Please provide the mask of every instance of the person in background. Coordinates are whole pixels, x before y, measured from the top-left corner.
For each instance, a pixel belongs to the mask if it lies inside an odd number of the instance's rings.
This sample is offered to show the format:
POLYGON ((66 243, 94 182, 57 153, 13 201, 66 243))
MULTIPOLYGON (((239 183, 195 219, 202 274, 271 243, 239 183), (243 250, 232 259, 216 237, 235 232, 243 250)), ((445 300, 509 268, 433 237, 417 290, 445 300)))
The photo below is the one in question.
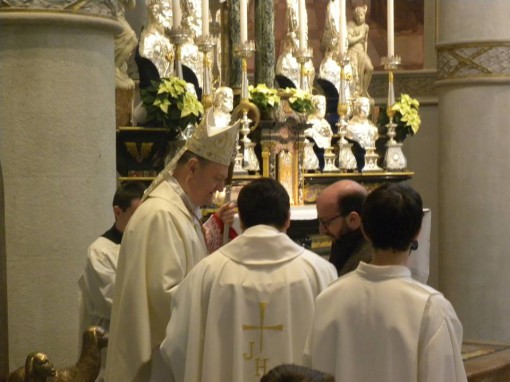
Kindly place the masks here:
POLYGON ((408 258, 421 229, 423 215, 422 200, 419 194, 406 183, 387 183, 370 192, 363 206, 362 215, 362 230, 375 249, 371 264, 361 262, 356 270, 340 278, 317 297, 315 314, 304 355, 305 365, 334 375, 337 381, 422 382, 463 382, 467 380, 461 354, 462 336, 462 326, 450 302, 438 291, 413 279, 407 265, 408 258))
POLYGON ((232 381, 257 382, 269 369, 282 363, 300 363, 308 330, 312 319, 315 298, 331 282, 337 278, 335 268, 324 259, 294 242, 285 233, 290 224, 290 208, 289 195, 283 186, 275 179, 263 178, 252 181, 241 189, 237 201, 242 234, 200 262, 188 275, 180 285, 172 302, 172 315, 160 350, 167 369, 160 372, 161 378, 151 381, 206 382, 219 382, 232 381))
POLYGON ((335 265, 339 276, 352 271, 357 267, 360 261, 370 262, 372 255, 372 248, 370 244, 364 237, 361 230, 361 210, 368 193, 364 187, 355 181, 349 180, 341 180, 325 188, 319 195, 317 199, 316 206, 320 233, 328 236, 333 240, 330 254, 329 261, 335 265))
MULTIPOLYGON (((79 338, 91 326, 100 326, 107 332, 109 331, 111 311, 117 264, 123 233, 128 222, 140 203, 145 189, 144 183, 130 182, 121 185, 116 191, 113 198, 113 212, 115 219, 113 226, 91 244, 87 251, 86 265, 81 276, 78 281, 80 292, 80 329, 79 338)), ((98 380, 102 380, 105 363, 105 354, 103 354, 103 362, 98 380)), ((105 348, 102 353, 107 353, 105 348)))

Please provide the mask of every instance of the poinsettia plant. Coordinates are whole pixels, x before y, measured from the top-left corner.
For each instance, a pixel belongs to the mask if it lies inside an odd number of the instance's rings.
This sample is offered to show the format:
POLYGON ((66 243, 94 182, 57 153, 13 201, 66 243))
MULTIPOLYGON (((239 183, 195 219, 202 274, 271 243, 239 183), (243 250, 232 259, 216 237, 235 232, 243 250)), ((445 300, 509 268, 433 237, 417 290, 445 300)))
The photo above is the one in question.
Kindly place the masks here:
POLYGON ((288 97, 289 104, 291 108, 295 111, 299 113, 303 113, 308 114, 313 112, 314 108, 312 102, 312 95, 308 92, 295 88, 286 88, 283 92, 284 96, 288 97))
POLYGON ((196 95, 188 86, 191 85, 175 76, 168 78, 162 78, 158 81, 152 81, 150 86, 140 91, 141 99, 147 112, 147 122, 152 122, 174 131, 176 134, 183 130, 190 124, 195 124, 204 112, 203 107, 196 95))
POLYGON ((279 106, 280 98, 276 89, 270 88, 264 84, 258 84, 257 86, 249 85, 249 97, 250 101, 254 103, 258 107, 261 112, 269 112, 279 106))
MULTIPOLYGON (((419 101, 416 99, 411 97, 407 94, 401 94, 398 100, 393 104, 392 109, 394 113, 393 120, 397 126, 395 130, 396 133, 395 138, 398 142, 403 142, 408 135, 412 136, 418 132, 421 124, 421 119, 419 113, 419 101)), ((386 107, 381 107, 378 123, 380 130, 384 133, 386 133, 387 129, 386 125, 389 123, 389 119, 386 107)))

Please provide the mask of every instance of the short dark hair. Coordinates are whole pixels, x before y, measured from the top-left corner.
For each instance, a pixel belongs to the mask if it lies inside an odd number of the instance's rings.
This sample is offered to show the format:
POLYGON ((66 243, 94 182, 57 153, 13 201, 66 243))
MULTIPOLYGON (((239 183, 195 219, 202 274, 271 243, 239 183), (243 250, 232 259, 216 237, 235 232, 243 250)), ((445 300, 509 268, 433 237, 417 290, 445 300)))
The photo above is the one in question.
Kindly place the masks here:
POLYGON ((284 226, 289 216, 290 208, 289 196, 286 190, 278 181, 268 178, 260 178, 253 181, 243 187, 240 192, 237 201, 238 209, 240 218, 245 228, 261 224, 270 225, 280 229, 284 226))
POLYGON ((377 188, 369 194, 363 207, 362 214, 362 226, 365 233, 371 242, 374 248, 386 250, 391 249, 395 251, 403 251, 408 249, 411 243, 419 232, 421 227, 423 216, 423 209, 421 196, 410 185, 403 183, 386 183, 377 188))
POLYGON ((357 212, 360 216, 362 210, 363 204, 366 199, 366 195, 367 194, 355 189, 344 195, 339 197, 338 202, 338 213, 343 214, 341 215, 346 216, 352 212, 357 212))
POLYGON ((143 183, 139 182, 131 181, 133 182, 127 182, 122 184, 115 192, 112 205, 114 206, 118 206, 122 211, 126 211, 131 205, 133 200, 142 198, 146 187, 143 183))
POLYGON ((262 377, 261 382, 334 382, 335 380, 333 376, 314 369, 303 366, 292 364, 283 364, 273 368, 262 377))

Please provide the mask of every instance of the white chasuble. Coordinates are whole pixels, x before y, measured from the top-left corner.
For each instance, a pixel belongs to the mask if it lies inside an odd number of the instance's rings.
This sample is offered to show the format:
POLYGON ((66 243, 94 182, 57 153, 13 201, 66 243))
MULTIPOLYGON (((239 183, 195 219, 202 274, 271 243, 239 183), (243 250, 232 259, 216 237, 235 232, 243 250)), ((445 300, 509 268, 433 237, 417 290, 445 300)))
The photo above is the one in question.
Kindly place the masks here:
POLYGON ((312 320, 315 296, 337 277, 335 268, 319 256, 294 243, 288 236, 272 227, 260 225, 248 229, 241 235, 200 262, 180 285, 172 302, 172 318, 167 328, 166 337, 160 348, 162 357, 168 367, 167 372, 171 378, 159 379, 181 382, 224 382, 231 381, 258 382, 263 374, 273 367, 283 363, 300 363, 308 329, 312 320))
POLYGON ((152 352, 157 350, 165 336, 165 330, 170 318, 171 301, 177 286, 194 266, 207 255, 206 245, 199 225, 195 223, 196 219, 185 206, 181 197, 182 189, 174 182, 165 181, 156 187, 134 213, 125 230, 120 250, 112 311, 109 343, 107 349, 106 382, 146 382, 150 379, 152 352))

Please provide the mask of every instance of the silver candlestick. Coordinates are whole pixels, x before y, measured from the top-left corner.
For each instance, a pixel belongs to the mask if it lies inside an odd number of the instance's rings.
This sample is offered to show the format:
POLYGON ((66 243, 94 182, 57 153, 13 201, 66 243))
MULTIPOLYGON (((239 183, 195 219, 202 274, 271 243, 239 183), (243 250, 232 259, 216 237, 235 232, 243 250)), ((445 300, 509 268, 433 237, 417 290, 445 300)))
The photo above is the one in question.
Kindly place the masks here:
POLYGON ((397 125, 394 121, 395 112, 392 108, 395 102, 394 89, 394 82, 393 71, 389 69, 388 76, 388 81, 389 85, 388 89, 388 93, 387 114, 389 118, 389 122, 386 126, 388 130, 387 134, 389 138, 386 144, 386 152, 384 162, 384 166, 387 171, 400 171, 407 168, 407 160, 402 150, 402 144, 397 142, 394 138, 396 134, 395 128, 396 130, 397 125))
POLYGON ((310 86, 309 82, 306 78, 307 74, 306 64, 313 56, 313 48, 305 48, 298 51, 296 57, 297 60, 300 64, 300 89, 307 92, 310 92, 310 86))
POLYGON ((185 29, 180 26, 174 26, 168 31, 167 29, 165 32, 168 36, 171 42, 174 44, 176 53, 174 62, 175 68, 175 72, 179 79, 183 79, 183 76, 181 60, 181 50, 182 46, 189 40, 189 36, 185 29))
POLYGON ((352 144, 345 139, 346 131, 348 123, 347 124, 346 118, 348 113, 349 107, 345 94, 345 76, 344 67, 348 64, 348 60, 345 56, 340 62, 341 68, 341 76, 339 97, 339 101, 337 109, 339 119, 336 125, 340 138, 338 143, 339 149, 338 165, 341 171, 354 171, 357 167, 356 160, 352 151, 352 144))
POLYGON ((212 65, 212 61, 210 52, 212 52, 215 46, 215 38, 208 36, 201 36, 196 39, 196 43, 199 49, 203 54, 203 76, 202 99, 202 103, 204 107, 204 111, 211 107, 213 102, 212 85, 211 77, 212 65))
MULTIPOLYGON (((251 152, 249 149, 250 145, 253 152, 253 157, 255 154, 251 142, 247 136, 250 132, 250 128, 249 126, 252 121, 248 117, 249 108, 243 108, 242 111, 243 115, 241 120, 242 128, 240 129, 237 147, 237 154, 235 159, 234 170, 235 174, 247 174, 247 168, 250 168, 250 158, 245 158, 245 155, 250 157, 251 152), (240 143, 244 143, 242 148, 240 143), (244 136, 241 138, 241 133, 244 136)), ((241 78, 241 102, 245 101, 248 102, 249 97, 248 90, 247 59, 253 55, 255 51, 255 45, 253 41, 246 41, 245 43, 237 46, 234 50, 235 54, 241 58, 242 77, 241 78)))

